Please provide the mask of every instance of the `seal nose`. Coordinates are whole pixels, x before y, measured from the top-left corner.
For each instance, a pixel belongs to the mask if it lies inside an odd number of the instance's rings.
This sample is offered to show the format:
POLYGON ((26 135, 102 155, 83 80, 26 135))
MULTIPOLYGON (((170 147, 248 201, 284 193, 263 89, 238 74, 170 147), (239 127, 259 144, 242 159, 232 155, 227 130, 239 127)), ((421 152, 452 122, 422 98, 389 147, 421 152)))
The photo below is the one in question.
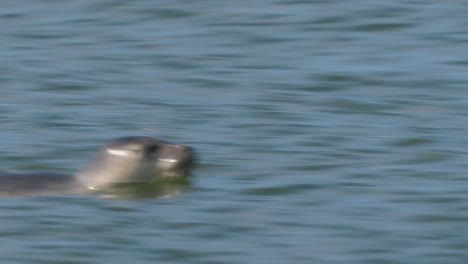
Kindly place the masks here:
POLYGON ((181 169, 189 169, 192 167, 194 160, 194 156, 193 149, 185 145, 181 145, 171 144, 162 149, 159 154, 159 158, 158 160, 170 163, 172 168, 181 169))
POLYGON ((176 145, 176 146, 181 152, 181 156, 182 156, 180 160, 182 165, 186 166, 190 166, 193 165, 195 157, 193 149, 191 147, 184 145, 176 145))

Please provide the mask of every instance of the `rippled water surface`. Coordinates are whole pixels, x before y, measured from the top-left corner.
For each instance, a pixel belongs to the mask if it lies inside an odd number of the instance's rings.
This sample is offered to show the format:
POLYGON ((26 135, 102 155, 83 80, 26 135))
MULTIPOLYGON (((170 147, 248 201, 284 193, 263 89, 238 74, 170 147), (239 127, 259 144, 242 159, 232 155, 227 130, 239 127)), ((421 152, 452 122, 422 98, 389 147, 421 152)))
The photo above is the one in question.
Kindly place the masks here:
POLYGON ((54 171, 60 173, 74 173, 99 146, 115 137, 130 135, 150 135, 193 146, 200 157, 191 188, 172 198, 136 199, 107 199, 95 196, 0 197, 0 263, 433 263, 466 263, 468 259, 468 60, 468 4, 463 1, 304 1, 288 0, 220 1, 138 1, 102 0, 64 1, 42 0, 6 2, 0 10, 0 124, 2 172, 54 171))

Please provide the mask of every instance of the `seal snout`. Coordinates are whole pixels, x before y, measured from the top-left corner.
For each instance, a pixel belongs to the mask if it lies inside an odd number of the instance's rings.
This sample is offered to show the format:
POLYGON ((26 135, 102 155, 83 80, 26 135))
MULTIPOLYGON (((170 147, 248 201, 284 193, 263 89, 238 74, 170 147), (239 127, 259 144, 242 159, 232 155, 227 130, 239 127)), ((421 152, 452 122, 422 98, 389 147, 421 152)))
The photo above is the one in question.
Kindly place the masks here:
POLYGON ((160 151, 158 159, 158 162, 161 168, 163 168, 169 171, 178 172, 182 174, 189 172, 193 165, 194 161, 194 154, 192 148, 184 145, 168 144, 162 149, 160 151))
POLYGON ((180 162, 182 166, 187 168, 188 169, 192 168, 193 164, 194 164, 195 156, 193 149, 191 147, 184 145, 177 145, 181 150, 181 157, 180 162))

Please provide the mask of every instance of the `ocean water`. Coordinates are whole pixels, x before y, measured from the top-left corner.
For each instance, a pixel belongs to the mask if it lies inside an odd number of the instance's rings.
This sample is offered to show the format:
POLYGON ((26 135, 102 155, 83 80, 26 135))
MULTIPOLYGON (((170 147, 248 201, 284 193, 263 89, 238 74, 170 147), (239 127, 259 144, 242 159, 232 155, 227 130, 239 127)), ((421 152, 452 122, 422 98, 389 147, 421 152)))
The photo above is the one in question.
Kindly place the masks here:
POLYGON ((464 1, 312 1, 290 0, 218 1, 158 1, 86 0, 80 1, 4 1, 0 9, 0 172, 51 171, 70 174, 81 168, 99 146, 118 136, 139 135, 153 136, 195 147, 199 158, 191 187, 173 198, 113 199, 87 195, 0 198, 0 263, 389 263, 466 263, 468 259, 468 52, 468 4, 464 1))

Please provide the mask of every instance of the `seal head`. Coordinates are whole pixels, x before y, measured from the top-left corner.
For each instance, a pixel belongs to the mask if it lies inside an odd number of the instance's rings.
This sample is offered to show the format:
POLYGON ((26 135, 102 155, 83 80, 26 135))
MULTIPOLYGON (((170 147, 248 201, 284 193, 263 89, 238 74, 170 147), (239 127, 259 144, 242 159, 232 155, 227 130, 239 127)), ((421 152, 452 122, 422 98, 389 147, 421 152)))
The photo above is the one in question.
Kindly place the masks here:
POLYGON ((120 184, 147 183, 162 180, 171 180, 184 178, 189 176, 193 165, 194 157, 193 151, 189 146, 175 144, 149 137, 126 137, 117 139, 101 148, 97 155, 86 168, 77 173, 76 178, 78 181, 89 189, 103 189, 120 184))

